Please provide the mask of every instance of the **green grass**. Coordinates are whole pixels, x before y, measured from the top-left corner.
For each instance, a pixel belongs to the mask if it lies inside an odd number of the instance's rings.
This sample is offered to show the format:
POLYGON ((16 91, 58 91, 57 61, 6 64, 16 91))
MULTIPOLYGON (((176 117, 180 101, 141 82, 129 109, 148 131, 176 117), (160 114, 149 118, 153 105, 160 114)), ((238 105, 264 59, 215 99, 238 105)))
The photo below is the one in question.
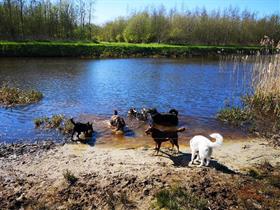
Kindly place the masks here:
POLYGON ((179 45, 157 44, 154 43, 150 44, 141 44, 119 43, 108 43, 104 42, 100 43, 80 42, 65 42, 61 41, 43 42, 29 41, 31 42, 16 42, 0 41, 0 56, 30 56, 34 57, 38 56, 47 57, 97 57, 150 57, 154 56, 163 57, 184 57, 194 55, 194 56, 207 55, 215 55, 220 53, 227 54, 236 54, 234 53, 249 54, 255 53, 261 48, 254 46, 211 46, 191 45, 187 46, 179 45))

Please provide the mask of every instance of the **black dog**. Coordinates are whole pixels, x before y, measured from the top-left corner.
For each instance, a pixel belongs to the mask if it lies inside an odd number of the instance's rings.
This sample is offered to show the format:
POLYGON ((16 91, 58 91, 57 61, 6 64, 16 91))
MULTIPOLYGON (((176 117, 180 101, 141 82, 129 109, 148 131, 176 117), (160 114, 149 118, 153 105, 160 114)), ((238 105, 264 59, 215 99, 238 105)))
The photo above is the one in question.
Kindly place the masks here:
POLYGON ((180 128, 175 131, 161 131, 158 129, 157 129, 150 125, 148 129, 146 130, 145 131, 146 135, 151 134, 152 137, 156 143, 156 145, 155 150, 157 151, 157 155, 160 149, 162 142, 169 141, 172 145, 172 150, 174 147, 175 144, 176 146, 179 154, 178 136, 178 132, 182 132, 185 131, 185 128, 180 128))
POLYGON ((83 132, 84 132, 86 137, 92 137, 92 133, 94 132, 93 129, 92 124, 88 122, 89 123, 86 123, 74 122, 73 118, 70 119, 74 126, 72 133, 72 140, 74 135, 77 131, 78 135, 78 139, 79 137, 79 135, 83 132))
POLYGON ((170 113, 159 113, 156 109, 152 109, 147 112, 150 113, 152 119, 154 124, 162 125, 167 126, 177 126, 178 124, 178 111, 176 109, 172 109, 168 112, 170 113))
POLYGON ((125 128, 126 124, 123 118, 119 116, 117 110, 114 110, 114 113, 112 117, 111 118, 110 122, 111 126, 115 127, 116 128, 115 131, 124 131, 124 126, 125 128))

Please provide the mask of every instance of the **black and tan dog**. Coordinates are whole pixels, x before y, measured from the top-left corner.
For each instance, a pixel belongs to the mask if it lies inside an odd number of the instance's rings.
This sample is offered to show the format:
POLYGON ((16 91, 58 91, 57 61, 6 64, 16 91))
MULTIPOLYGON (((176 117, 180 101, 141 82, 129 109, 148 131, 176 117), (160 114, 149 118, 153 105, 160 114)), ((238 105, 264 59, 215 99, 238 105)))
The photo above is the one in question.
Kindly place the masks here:
POLYGON ((186 130, 185 129, 184 127, 178 129, 174 131, 162 131, 150 125, 148 129, 146 130, 145 131, 146 135, 151 134, 151 135, 154 140, 156 144, 155 150, 157 151, 157 155, 159 151, 161 146, 162 142, 169 141, 172 145, 172 151, 174 147, 174 144, 177 148, 177 152, 179 153, 178 136, 178 132, 182 132, 186 130))
POLYGON ((92 137, 92 135, 94 131, 91 123, 86 123, 74 122, 73 118, 70 119, 71 121, 74 126, 72 133, 72 139, 73 141, 73 137, 76 132, 78 133, 78 138, 81 133, 84 133, 86 137, 92 137))
POLYGON ((110 120, 110 125, 114 128, 114 132, 118 133, 119 132, 124 133, 124 129, 126 125, 126 124, 123 118, 119 116, 117 110, 114 110, 114 114, 112 116, 110 120))

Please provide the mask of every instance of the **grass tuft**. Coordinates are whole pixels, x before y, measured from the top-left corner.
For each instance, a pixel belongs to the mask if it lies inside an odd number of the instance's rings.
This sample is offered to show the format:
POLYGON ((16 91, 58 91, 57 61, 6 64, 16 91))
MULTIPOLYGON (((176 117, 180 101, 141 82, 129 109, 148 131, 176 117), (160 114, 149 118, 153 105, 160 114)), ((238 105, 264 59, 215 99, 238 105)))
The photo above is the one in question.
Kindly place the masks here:
POLYGON ((63 175, 64 177, 67 182, 71 185, 75 184, 78 180, 78 179, 71 171, 67 170, 63 173, 63 175))
POLYGON ((117 193, 111 192, 113 191, 108 191, 106 194, 106 202, 109 208, 110 209, 114 210, 116 209, 120 209, 117 207, 120 207, 122 209, 132 209, 136 208, 135 202, 131 201, 128 196, 126 192, 117 193))
POLYGON ((71 133, 74 127, 73 123, 70 120, 63 115, 59 114, 58 115, 54 115, 49 118, 50 117, 45 117, 37 118, 33 120, 34 123, 36 128, 49 129, 57 129, 63 133, 63 134, 67 134, 71 133))
POLYGON ((217 119, 218 119, 223 122, 228 123, 235 126, 241 126, 245 124, 248 120, 249 118, 250 120, 248 112, 245 112, 247 111, 238 107, 234 107, 232 108, 226 108, 221 110, 217 115, 217 119))
POLYGON ((193 209, 206 209, 207 203, 207 201, 203 199, 199 198, 186 190, 186 189, 179 187, 173 187, 175 188, 168 189, 164 189, 158 192, 155 197, 156 197, 156 203, 154 204, 156 209, 164 209, 172 210, 193 209))

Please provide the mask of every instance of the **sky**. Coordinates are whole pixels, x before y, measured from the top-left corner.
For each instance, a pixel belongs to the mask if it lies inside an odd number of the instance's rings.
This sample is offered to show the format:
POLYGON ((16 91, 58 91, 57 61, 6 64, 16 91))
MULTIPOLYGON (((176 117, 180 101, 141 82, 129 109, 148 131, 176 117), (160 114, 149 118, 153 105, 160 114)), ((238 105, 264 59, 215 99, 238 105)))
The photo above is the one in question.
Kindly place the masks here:
POLYGON ((127 16, 133 11, 137 11, 142 10, 148 7, 158 7, 162 5, 168 10, 175 7, 180 11, 184 8, 187 9, 194 9, 198 7, 200 8, 204 7, 208 10, 217 9, 221 9, 226 8, 230 6, 237 7, 242 10, 245 9, 257 12, 258 16, 260 17, 274 13, 280 11, 280 0, 96 0, 95 7, 94 19, 94 23, 100 25, 106 22, 114 19, 120 16, 127 16))

